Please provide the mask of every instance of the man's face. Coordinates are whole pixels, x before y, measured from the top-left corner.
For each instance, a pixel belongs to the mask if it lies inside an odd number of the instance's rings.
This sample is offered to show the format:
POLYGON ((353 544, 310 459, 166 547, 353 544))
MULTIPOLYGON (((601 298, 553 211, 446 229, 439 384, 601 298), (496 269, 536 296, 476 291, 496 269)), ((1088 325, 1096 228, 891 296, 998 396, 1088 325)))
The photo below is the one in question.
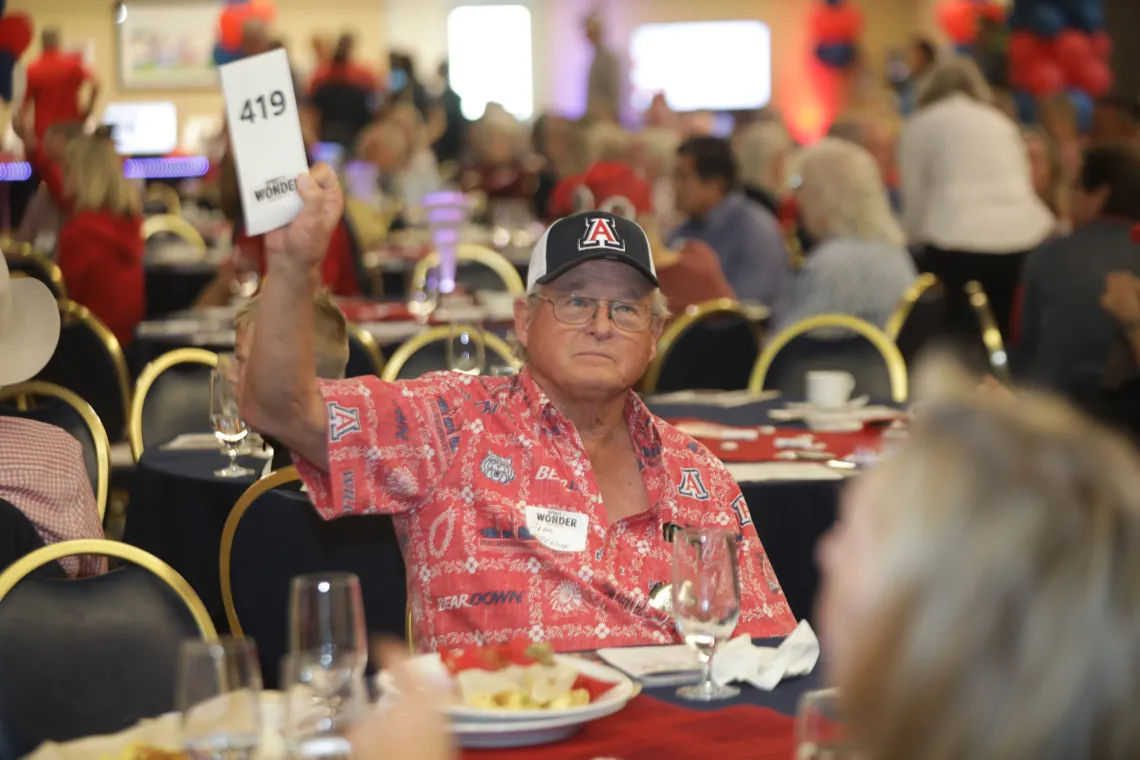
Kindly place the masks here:
POLYGON ((235 336, 234 355, 228 369, 228 376, 235 390, 235 394, 240 405, 244 389, 245 371, 253 342, 255 326, 251 323, 237 332, 235 336))
POLYGON ((602 37, 602 27, 601 23, 598 19, 590 18, 585 25, 585 31, 587 39, 594 45, 598 45, 601 41, 602 37))
MULTIPOLYGON (((629 389, 636 384, 656 354, 656 343, 662 329, 657 320, 651 321, 649 328, 638 332, 626 331, 614 326, 606 303, 601 303, 590 321, 580 325, 567 324, 556 317, 553 303, 532 297, 515 303, 516 334, 528 353, 528 362, 534 372, 557 389, 561 397, 580 400, 603 399, 629 389)), ((542 295, 553 300, 573 295, 605 301, 617 301, 650 307, 652 287, 636 270, 625 264, 609 261, 590 261, 576 267, 542 288, 542 295)))
POLYGON ((701 218, 718 205, 725 195, 723 182, 717 179, 703 180, 697 172, 695 158, 690 155, 682 155, 677 162, 674 172, 675 203, 679 210, 691 217, 701 218))

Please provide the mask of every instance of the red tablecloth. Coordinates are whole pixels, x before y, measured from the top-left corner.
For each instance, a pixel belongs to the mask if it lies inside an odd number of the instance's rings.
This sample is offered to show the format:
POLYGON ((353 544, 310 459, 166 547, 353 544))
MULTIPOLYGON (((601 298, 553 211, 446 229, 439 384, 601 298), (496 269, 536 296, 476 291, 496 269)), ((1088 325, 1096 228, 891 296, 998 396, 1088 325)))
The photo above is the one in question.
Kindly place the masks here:
POLYGON ((550 745, 509 750, 463 750, 463 760, 524 760, 591 760, 595 758, 618 758, 622 760, 710 760, 791 760, 794 756, 793 718, 757 706, 737 706, 709 712, 684 708, 642 695, 633 700, 623 711, 604 719, 587 724, 580 733, 566 741, 550 745))
MULTIPOLYGON (((801 451, 805 449, 780 449, 775 446, 777 439, 795 438, 810 434, 815 442, 824 444, 824 448, 815 450, 832 454, 840 460, 860 449, 872 449, 877 451, 881 448, 884 426, 868 424, 861 431, 845 433, 819 433, 800 428, 777 428, 774 434, 766 435, 761 432, 756 440, 739 440, 727 441, 717 438, 696 438, 724 462, 750 462, 779 461, 776 455, 782 451, 801 451)), ((669 420, 671 424, 697 423, 701 420, 669 420)))

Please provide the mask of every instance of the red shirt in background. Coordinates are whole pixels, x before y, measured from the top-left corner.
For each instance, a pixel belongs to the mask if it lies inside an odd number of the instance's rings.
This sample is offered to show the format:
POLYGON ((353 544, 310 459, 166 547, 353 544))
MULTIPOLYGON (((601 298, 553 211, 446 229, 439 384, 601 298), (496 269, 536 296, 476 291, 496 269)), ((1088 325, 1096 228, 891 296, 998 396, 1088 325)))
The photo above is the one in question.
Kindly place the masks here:
MULTIPOLYGON (((322 264, 322 281, 333 296, 355 296, 360 294, 360 287, 357 277, 354 255, 354 245, 347 224, 342 220, 335 230, 322 264)), ((233 246, 241 251, 246 260, 254 264, 263 278, 267 269, 264 242, 264 236, 246 236, 243 232, 235 231, 233 239, 233 246)))
POLYGON ((378 77, 367 68, 355 63, 350 62, 345 64, 325 64, 319 67, 312 77, 310 84, 310 94, 322 85, 335 82, 343 82, 368 91, 379 90, 381 85, 378 77))
POLYGON ((79 91, 83 83, 93 78, 77 54, 62 54, 57 51, 47 51, 27 67, 25 109, 29 103, 34 104, 34 130, 37 140, 42 140, 47 129, 53 124, 82 121, 85 117, 79 106, 79 91))

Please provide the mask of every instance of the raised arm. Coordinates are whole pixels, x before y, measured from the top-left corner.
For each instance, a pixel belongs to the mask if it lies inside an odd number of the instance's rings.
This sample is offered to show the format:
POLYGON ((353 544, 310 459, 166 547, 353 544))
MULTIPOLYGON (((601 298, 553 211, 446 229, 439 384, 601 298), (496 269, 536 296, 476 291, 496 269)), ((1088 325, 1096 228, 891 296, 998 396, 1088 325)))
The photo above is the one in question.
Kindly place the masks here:
POLYGON ((324 163, 314 166, 311 173, 298 178, 297 187, 304 204, 301 214, 289 225, 266 235, 267 275, 259 297, 259 314, 245 380, 246 388, 242 398, 242 416, 252 428, 277 439, 296 454, 321 469, 328 471, 327 415, 318 390, 314 354, 314 330, 310 303, 321 282, 320 266, 344 207, 343 195, 334 171, 324 163))

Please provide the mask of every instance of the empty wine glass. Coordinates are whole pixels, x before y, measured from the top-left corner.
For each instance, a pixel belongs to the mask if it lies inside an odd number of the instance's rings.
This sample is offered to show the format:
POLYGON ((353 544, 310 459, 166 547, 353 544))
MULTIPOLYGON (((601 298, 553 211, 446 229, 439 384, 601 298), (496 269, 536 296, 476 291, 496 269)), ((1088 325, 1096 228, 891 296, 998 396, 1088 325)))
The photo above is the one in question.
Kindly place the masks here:
POLYGON ((453 324, 449 341, 447 345, 447 365, 450 370, 472 375, 481 375, 486 365, 485 350, 482 331, 478 326, 466 324, 453 324))
POLYGON ((289 651, 296 653, 345 654, 356 655, 359 660, 358 666, 362 673, 367 660, 367 638, 362 597, 358 576, 350 573, 320 573, 294 577, 291 584, 289 612, 289 651))
POLYGON ((215 760, 247 760, 258 747, 261 731, 260 707, 259 700, 262 684, 256 648, 251 639, 223 637, 214 643, 195 640, 183 642, 180 649, 177 682, 176 707, 182 714, 183 744, 191 758, 215 760))
POLYGON ((214 472, 214 476, 226 478, 242 477, 254 474, 252 470, 239 466, 236 460, 239 446, 248 434, 248 429, 241 417, 238 398, 230 371, 228 357, 224 355, 219 358, 219 366, 210 373, 210 414, 215 436, 224 447, 229 457, 229 466, 214 472))
POLYGON ((676 695, 684 700, 711 701, 730 698, 740 693, 738 688, 730 686, 718 686, 712 681, 711 659, 719 645, 730 637, 736 626, 740 611, 740 589, 734 532, 722 528, 684 528, 674 535, 672 594, 673 613, 684 640, 697 651, 702 663, 702 679, 699 684, 680 688, 676 695))
POLYGON ((351 755, 351 746, 346 735, 347 731, 364 713, 368 705, 367 689, 363 680, 357 675, 355 654, 322 654, 318 652, 295 652, 284 656, 281 671, 281 682, 285 695, 285 714, 282 734, 291 758, 348 759, 351 755))
POLYGON ((834 688, 807 692, 801 696, 796 715, 795 729, 797 750, 796 755, 797 760, 858 760, 859 755, 849 737, 844 723, 840 692, 834 688))

